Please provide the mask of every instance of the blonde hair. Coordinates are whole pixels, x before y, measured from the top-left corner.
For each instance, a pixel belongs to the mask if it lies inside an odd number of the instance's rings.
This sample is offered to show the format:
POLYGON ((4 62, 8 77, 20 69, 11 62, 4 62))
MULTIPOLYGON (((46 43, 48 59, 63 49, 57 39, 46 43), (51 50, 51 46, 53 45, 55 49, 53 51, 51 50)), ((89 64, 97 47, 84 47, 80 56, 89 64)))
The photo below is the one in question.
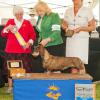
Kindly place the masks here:
POLYGON ((24 11, 22 7, 18 6, 14 6, 13 9, 13 13, 14 17, 16 13, 17 14, 19 12, 23 12, 24 14, 24 11))
POLYGON ((40 8, 41 7, 45 9, 45 12, 46 14, 50 14, 51 12, 51 10, 47 4, 48 3, 42 2, 44 1, 39 1, 35 6, 36 11, 38 11, 40 8))

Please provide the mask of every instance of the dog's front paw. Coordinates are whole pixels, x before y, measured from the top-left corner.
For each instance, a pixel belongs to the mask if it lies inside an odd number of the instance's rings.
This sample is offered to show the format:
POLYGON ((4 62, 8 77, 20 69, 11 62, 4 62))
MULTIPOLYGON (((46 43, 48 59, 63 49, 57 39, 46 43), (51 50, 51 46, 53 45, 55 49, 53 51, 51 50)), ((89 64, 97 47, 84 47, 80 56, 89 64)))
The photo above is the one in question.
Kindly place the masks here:
POLYGON ((86 74, 86 71, 83 69, 79 71, 79 74, 86 74))

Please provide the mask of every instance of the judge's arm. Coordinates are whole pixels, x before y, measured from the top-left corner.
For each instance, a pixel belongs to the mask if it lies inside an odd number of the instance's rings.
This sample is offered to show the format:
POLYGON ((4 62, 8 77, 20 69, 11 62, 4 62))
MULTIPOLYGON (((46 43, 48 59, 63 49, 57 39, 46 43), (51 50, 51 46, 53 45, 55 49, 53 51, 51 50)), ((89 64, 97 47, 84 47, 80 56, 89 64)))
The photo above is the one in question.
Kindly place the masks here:
POLYGON ((64 18, 61 23, 61 27, 65 32, 67 30, 68 26, 68 24, 66 20, 65 22, 64 18))
POLYGON ((86 31, 91 32, 89 31, 94 31, 96 27, 96 23, 95 19, 92 19, 92 20, 88 22, 88 27, 81 27, 82 32, 83 31, 86 31))
POLYGON ((88 26, 85 27, 85 26, 77 28, 73 31, 76 33, 80 33, 78 32, 83 31, 89 32, 94 31, 96 27, 96 22, 94 18, 88 22, 88 26))

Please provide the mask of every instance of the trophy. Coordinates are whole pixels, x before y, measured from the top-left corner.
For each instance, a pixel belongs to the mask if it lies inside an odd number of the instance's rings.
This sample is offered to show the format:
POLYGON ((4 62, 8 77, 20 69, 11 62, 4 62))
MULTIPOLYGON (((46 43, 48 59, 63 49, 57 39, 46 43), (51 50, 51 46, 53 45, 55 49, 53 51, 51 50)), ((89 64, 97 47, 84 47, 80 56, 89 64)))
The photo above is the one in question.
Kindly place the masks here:
POLYGON ((65 36, 70 37, 72 37, 74 33, 74 30, 68 29, 65 34, 65 36))

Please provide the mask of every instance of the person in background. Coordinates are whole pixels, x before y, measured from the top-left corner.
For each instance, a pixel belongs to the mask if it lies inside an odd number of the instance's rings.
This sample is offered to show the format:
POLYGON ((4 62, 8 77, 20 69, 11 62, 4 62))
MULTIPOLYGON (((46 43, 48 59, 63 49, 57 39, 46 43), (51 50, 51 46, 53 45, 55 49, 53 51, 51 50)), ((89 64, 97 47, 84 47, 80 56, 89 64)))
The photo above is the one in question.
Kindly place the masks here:
POLYGON ((36 17, 36 12, 34 8, 31 8, 29 14, 30 18, 31 17, 29 21, 31 22, 32 26, 34 26, 35 28, 36 24, 36 20, 35 15, 36 17))
POLYGON ((65 13, 64 20, 67 22, 64 24, 62 24, 62 28, 67 32, 68 28, 69 29, 74 31, 74 33, 72 37, 67 37, 66 42, 66 56, 69 57, 78 57, 85 63, 83 64, 88 64, 88 57, 89 41, 89 32, 95 30, 96 26, 94 17, 92 12, 91 9, 87 8, 89 7, 84 7, 83 4, 83 0, 72 0, 73 2, 73 7, 68 8, 65 13))
MULTIPOLYGON (((51 10, 45 2, 39 1, 41 2, 38 2, 35 6, 36 11, 38 16, 37 25, 36 23, 36 28, 39 33, 38 44, 42 44, 48 51, 50 54, 57 56, 62 56, 62 49, 63 39, 62 41, 60 26, 61 22, 60 18, 58 14, 51 11, 51 10)), ((38 63, 41 62, 40 66, 42 63, 41 58, 37 58, 41 60, 37 60, 38 63)), ((45 71, 42 69, 40 70, 42 71, 38 71, 41 69, 39 68, 36 69, 38 70, 36 71, 43 72, 45 71)), ((42 68, 42 66, 40 67, 42 68)))
POLYGON ((23 18, 24 11, 22 7, 18 6, 14 6, 13 11, 14 19, 9 19, 6 24, 3 30, 2 31, 1 35, 3 36, 1 37, 6 37, 7 39, 7 41, 5 51, 7 54, 6 58, 5 56, 5 61, 4 66, 5 74, 7 74, 8 76, 8 83, 9 87, 7 91, 9 94, 12 90, 12 79, 8 74, 9 74, 8 71, 7 64, 7 60, 22 60, 23 66, 26 71, 26 73, 28 73, 32 72, 31 69, 32 66, 31 61, 30 55, 31 51, 31 46, 33 45, 36 38, 36 35, 33 28, 31 24, 28 20, 24 19, 23 18), (16 34, 18 33, 20 36, 22 38, 17 37, 16 34), (15 32, 17 31, 17 33, 15 32), (24 45, 22 44, 24 43, 24 45), (23 40, 23 43, 22 42, 23 40))
POLYGON ((34 46, 31 48, 35 48, 33 47, 35 46, 38 44, 38 40, 39 34, 37 30, 36 29, 37 17, 36 11, 35 8, 30 8, 30 12, 29 13, 30 19, 29 20, 31 23, 33 27, 36 34, 36 39, 34 43, 34 46))

